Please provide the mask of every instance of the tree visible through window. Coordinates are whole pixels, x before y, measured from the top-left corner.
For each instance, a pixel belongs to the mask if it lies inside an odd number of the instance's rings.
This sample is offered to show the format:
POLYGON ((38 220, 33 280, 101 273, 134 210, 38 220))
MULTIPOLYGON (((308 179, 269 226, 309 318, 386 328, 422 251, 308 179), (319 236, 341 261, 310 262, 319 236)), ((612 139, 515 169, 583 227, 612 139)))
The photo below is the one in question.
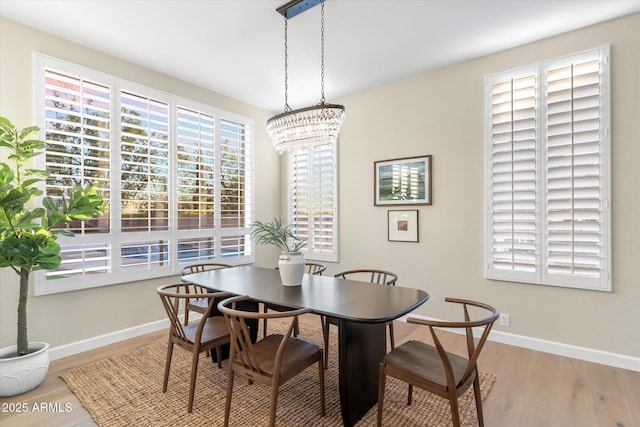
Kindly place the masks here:
POLYGON ((108 203, 104 215, 91 221, 70 224, 68 228, 76 234, 75 238, 60 238, 63 260, 60 269, 40 274, 36 292, 47 293, 176 274, 187 263, 223 260, 226 264, 253 262, 249 231, 253 216, 252 121, 246 118, 44 56, 36 55, 38 67, 36 86, 40 106, 39 121, 46 143, 45 167, 50 173, 45 190, 48 196, 59 197, 75 184, 91 180, 108 203))

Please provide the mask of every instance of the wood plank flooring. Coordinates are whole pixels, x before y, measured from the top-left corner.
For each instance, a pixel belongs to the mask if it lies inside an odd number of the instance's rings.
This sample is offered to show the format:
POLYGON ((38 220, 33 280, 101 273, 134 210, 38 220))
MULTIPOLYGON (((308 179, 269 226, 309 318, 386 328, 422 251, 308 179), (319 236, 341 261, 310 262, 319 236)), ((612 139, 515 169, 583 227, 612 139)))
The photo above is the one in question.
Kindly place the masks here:
MULTIPOLYGON (((486 427, 640 427, 640 373, 492 342, 487 342, 479 363, 480 370, 497 374, 497 381, 483 406, 486 427)), ((33 391, 12 398, 0 399, 0 427, 23 427, 30 426, 54 427, 96 426, 75 396, 58 376, 62 371, 146 345, 154 341, 167 339, 165 330, 51 362, 47 377, 42 385, 33 391)), ((401 343, 410 338, 431 342, 427 328, 395 321, 396 342, 401 343)), ((460 335, 448 334, 443 344, 457 352, 464 352, 464 341, 460 335)), ((320 328, 318 316, 306 315, 301 318, 301 333, 304 338, 304 328, 320 328)), ((135 408, 122 408, 122 410, 135 410, 135 408)))

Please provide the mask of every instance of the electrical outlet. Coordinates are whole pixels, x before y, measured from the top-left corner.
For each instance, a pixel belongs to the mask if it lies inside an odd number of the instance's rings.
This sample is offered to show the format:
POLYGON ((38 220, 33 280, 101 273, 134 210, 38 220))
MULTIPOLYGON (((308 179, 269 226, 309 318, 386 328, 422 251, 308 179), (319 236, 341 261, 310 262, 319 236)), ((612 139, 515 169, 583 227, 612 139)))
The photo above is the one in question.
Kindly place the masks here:
POLYGON ((506 313, 500 313, 499 318, 499 322, 500 326, 509 327, 510 325, 510 315, 506 313))

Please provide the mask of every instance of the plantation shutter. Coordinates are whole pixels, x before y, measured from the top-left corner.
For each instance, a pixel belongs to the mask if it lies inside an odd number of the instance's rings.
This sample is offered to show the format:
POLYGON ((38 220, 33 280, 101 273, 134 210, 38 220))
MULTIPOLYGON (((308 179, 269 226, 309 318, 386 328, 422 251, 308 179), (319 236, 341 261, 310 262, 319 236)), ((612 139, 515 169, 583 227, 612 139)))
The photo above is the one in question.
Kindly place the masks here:
POLYGON ((176 136, 177 178, 176 187, 178 227, 180 237, 178 241, 178 261, 183 264, 211 261, 215 261, 215 237, 213 231, 215 227, 215 190, 217 186, 216 182, 215 129, 215 119, 213 115, 183 107, 176 107, 176 136))
POLYGON ((604 207, 602 203, 602 146, 604 134, 600 119, 602 104, 601 60, 597 51, 590 55, 562 64, 550 64, 546 71, 547 209, 547 264, 549 275, 571 275, 595 278, 600 278, 602 271, 602 247, 603 243, 602 212, 604 207))
POLYGON ((120 139, 121 231, 129 236, 122 236, 121 253, 122 269, 143 269, 148 270, 162 267, 167 268, 170 255, 169 208, 169 106, 167 102, 126 91, 120 91, 120 139), (154 240, 146 240, 149 232, 156 232, 154 240))
POLYGON ((215 156, 215 143, 214 116, 179 107, 177 111, 177 171, 178 229, 183 230, 199 229, 214 229, 215 156))
POLYGON ((252 140, 253 140, 252 128, 243 122, 230 118, 221 118, 220 123, 220 177, 221 247, 221 257, 236 257, 249 255, 251 251, 250 228, 252 214, 251 210, 253 194, 252 140))
POLYGON ((487 277, 492 279, 611 291, 611 248, 610 157, 609 46, 600 48, 509 72, 488 77, 486 90, 487 114, 487 277))
POLYGON ((495 82, 491 86, 491 191, 491 269, 514 273, 513 277, 534 277, 537 272, 537 260, 536 194, 537 190, 536 163, 536 80, 534 75, 526 73, 519 77, 495 82))
POLYGON ((61 265, 57 271, 44 272, 46 280, 81 277, 111 272, 111 255, 110 246, 101 242, 98 234, 110 232, 111 173, 110 146, 112 131, 110 123, 112 102, 110 94, 111 88, 106 84, 45 68, 43 72, 44 84, 44 137, 46 144, 45 167, 49 174, 46 181, 45 195, 59 201, 63 194, 69 194, 74 185, 85 185, 89 182, 96 186, 106 203, 105 212, 98 218, 84 222, 74 221, 64 227, 77 234, 75 238, 70 239, 60 235, 58 240, 61 244, 61 265))
POLYGON ((337 210, 335 145, 331 144, 326 144, 321 146, 296 150, 289 153, 289 224, 293 225, 296 234, 302 239, 307 241, 307 245, 304 249, 305 255, 308 259, 331 261, 337 261, 337 210))

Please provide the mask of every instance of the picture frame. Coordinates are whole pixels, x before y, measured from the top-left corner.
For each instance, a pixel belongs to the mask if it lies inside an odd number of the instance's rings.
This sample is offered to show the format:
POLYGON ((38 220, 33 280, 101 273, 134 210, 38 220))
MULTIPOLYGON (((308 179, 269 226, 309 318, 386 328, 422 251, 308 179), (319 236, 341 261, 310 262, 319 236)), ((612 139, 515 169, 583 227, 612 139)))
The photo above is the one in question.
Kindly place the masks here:
POLYGON ((400 158, 374 162, 374 206, 397 205, 432 205, 432 155, 423 156, 400 158))
POLYGON ((418 210, 388 210, 388 241, 405 242, 419 242, 418 225, 418 210))

